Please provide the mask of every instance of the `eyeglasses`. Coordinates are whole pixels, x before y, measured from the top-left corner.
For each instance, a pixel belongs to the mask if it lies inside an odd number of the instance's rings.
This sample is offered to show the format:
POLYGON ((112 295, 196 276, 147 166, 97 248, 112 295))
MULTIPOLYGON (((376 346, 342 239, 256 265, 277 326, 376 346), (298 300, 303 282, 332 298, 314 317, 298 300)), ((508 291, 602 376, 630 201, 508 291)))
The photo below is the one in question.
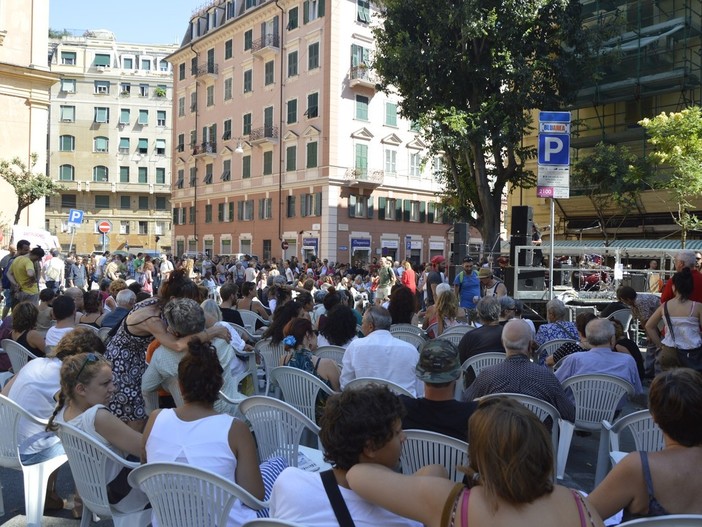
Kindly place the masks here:
POLYGON ((76 376, 76 379, 79 379, 80 375, 88 363, 94 363, 99 361, 99 357, 96 354, 92 353, 88 353, 84 362, 83 363, 76 376))

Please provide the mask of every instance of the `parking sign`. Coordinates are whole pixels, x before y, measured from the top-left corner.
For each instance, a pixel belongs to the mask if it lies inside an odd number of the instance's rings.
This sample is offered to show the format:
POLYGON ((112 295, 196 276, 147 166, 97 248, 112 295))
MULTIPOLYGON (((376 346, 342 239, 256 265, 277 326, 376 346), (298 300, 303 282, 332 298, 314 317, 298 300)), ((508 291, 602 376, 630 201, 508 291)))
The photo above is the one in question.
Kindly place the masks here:
POLYGON ((538 164, 537 197, 550 198, 569 198, 570 158, 570 121, 571 117, 569 112, 539 112, 538 164))
POLYGON ((83 210, 74 209, 70 209, 69 213, 68 224, 77 226, 82 224, 83 220, 84 212, 83 210))

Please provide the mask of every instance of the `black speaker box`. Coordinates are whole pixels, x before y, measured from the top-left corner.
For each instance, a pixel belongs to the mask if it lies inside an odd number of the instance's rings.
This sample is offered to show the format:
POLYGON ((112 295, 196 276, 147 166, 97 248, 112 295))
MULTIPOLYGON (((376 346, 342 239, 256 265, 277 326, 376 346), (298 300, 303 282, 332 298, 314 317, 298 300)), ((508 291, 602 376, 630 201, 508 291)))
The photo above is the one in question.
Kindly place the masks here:
POLYGON ((516 246, 531 245, 532 240, 530 236, 516 236, 512 235, 510 239, 510 262, 517 262, 519 266, 531 266, 531 251, 522 251, 519 255, 518 262, 516 256, 516 246))
POLYGON ((532 233, 533 213, 533 208, 530 206, 512 206, 511 229, 511 236, 524 236, 531 237, 532 233))
POLYGON ((545 270, 536 270, 534 271, 523 271, 519 273, 518 280, 518 291, 543 291, 545 286, 545 270))
POLYGON ((453 246, 454 262, 455 265, 461 265, 464 258, 468 255, 469 229, 469 225, 466 223, 454 223, 454 242, 453 246))

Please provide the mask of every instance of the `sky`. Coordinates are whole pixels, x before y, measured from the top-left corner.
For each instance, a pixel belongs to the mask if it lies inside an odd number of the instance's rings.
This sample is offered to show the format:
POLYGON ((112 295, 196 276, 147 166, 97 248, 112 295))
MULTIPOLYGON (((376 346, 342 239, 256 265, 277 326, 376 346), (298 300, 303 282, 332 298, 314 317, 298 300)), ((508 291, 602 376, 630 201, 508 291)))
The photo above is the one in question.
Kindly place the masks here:
POLYGON ((191 14, 196 9, 212 2, 201 0, 114 0, 110 1, 100 0, 50 0, 50 29, 58 30, 68 29, 73 35, 82 35, 86 29, 106 29, 113 32, 118 42, 153 44, 180 44, 187 28, 191 14))

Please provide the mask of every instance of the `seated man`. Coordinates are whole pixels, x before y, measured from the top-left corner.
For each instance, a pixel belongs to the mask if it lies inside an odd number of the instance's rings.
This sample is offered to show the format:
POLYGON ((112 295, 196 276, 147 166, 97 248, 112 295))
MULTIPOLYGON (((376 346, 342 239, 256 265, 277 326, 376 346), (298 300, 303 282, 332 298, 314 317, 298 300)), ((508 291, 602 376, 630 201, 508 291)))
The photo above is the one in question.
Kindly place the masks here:
MULTIPOLYGON (((168 302, 164 308, 163 312, 168 324, 168 331, 174 334, 178 338, 196 334, 205 330, 205 315, 203 310, 194 300, 185 298, 175 298, 168 302)), ((184 354, 160 345, 155 351, 147 368, 142 377, 142 392, 146 394, 155 391, 161 386, 167 388, 168 381, 177 380, 178 374, 178 366, 184 354)), ((237 388, 231 373, 230 364, 234 356, 234 351, 229 343, 217 337, 210 342, 215 349, 223 370, 224 383, 222 389, 225 394, 235 398, 237 388)), ((221 413, 226 410, 226 403, 219 399, 214 405, 215 410, 221 413)))
POLYGON ((628 354, 613 351, 615 340, 615 328, 611 321, 597 318, 589 322, 585 329, 587 341, 592 347, 589 351, 568 355, 561 361, 561 365, 554 374, 561 383, 570 377, 577 375, 590 374, 607 374, 621 378, 630 383, 638 394, 643 392, 635 360, 628 354))
POLYGON ((56 346, 64 335, 73 330, 75 326, 75 302, 70 296, 64 295, 60 295, 53 300, 52 307, 53 318, 56 320, 56 324, 47 331, 45 339, 46 346, 56 346))
POLYGON ((235 283, 228 282, 221 286, 220 291, 221 302, 219 307, 220 307, 222 313, 223 321, 236 324, 242 327, 245 327, 242 317, 236 309, 235 306, 237 299, 238 287, 235 283))
POLYGON ((115 300, 116 302, 116 308, 104 316, 101 322, 101 326, 113 328, 118 324, 126 317, 133 307, 136 301, 136 294, 130 289, 123 289, 117 293, 115 300))
POLYGON ((461 368, 456 347, 449 340, 437 339, 428 342, 422 350, 416 369, 417 378, 424 382, 424 397, 412 398, 403 395, 399 396, 407 412, 402 421, 403 429, 420 429, 440 433, 467 442, 467 423, 477 404, 471 401, 463 402, 455 400, 455 389, 457 380, 461 374, 461 368))
POLYGON ((332 469, 321 474, 290 467, 284 470, 274 483, 271 498, 271 517, 301 524, 310 527, 325 527, 339 524, 331 504, 328 492, 339 493, 348 510, 354 524, 359 527, 384 526, 420 526, 417 522, 396 515, 363 499, 350 489, 346 480, 346 472, 357 463, 378 463, 393 469, 398 465, 402 442, 404 438, 401 425, 403 408, 397 397, 385 387, 371 386, 356 390, 348 390, 332 396, 328 399, 320 421, 321 429, 319 436, 323 447, 325 457, 332 465, 332 469), (329 482, 323 482, 323 478, 329 478, 329 482))
POLYGON ((366 311, 363 317, 362 330, 366 337, 353 340, 348 346, 343 357, 340 385, 342 390, 351 380, 361 377, 371 377, 380 378, 392 381, 416 396, 418 385, 421 393, 421 385, 414 375, 419 356, 416 347, 409 343, 394 337, 389 331, 392 321, 391 315, 385 308, 378 306, 373 306, 366 311))
POLYGON ((563 419, 573 422, 575 418, 575 407, 573 403, 567 396, 559 381, 548 368, 531 362, 530 357, 531 329, 525 321, 517 319, 506 322, 502 335, 502 342, 506 351, 506 358, 503 363, 488 367, 481 371, 472 385, 464 392, 463 399, 467 401, 471 401, 482 396, 495 393, 517 393, 535 397, 551 404, 558 410, 563 419))

